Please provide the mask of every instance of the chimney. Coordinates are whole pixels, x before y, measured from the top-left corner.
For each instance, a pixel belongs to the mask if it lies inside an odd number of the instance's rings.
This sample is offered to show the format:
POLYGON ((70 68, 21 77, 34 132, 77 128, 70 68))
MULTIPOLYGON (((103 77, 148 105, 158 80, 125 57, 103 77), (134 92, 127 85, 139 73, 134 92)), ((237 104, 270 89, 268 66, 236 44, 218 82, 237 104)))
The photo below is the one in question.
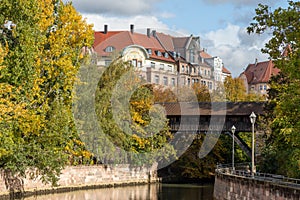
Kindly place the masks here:
POLYGON ((154 38, 156 38, 157 37, 156 32, 156 30, 153 30, 152 33, 154 38))
POLYGON ((151 33, 151 32, 150 28, 147 28, 147 35, 150 39, 151 33))
POLYGON ((105 24, 104 27, 104 34, 107 34, 108 29, 108 25, 105 24))
POLYGON ((130 24, 130 31, 133 35, 134 31, 134 25, 132 24, 130 24))
POLYGON ((258 60, 256 57, 255 62, 255 66, 257 66, 258 60))

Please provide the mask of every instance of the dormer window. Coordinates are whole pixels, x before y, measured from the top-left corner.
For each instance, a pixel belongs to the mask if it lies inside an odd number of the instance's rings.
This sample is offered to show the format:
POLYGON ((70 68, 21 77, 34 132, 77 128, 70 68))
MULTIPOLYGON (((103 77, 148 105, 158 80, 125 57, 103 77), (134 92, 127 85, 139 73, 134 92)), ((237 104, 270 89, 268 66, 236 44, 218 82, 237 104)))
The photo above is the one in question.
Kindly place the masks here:
POLYGON ((109 46, 105 48, 105 52, 112 52, 116 49, 112 46, 109 46))
POLYGON ((148 54, 151 55, 152 54, 152 50, 151 49, 147 49, 148 54))
POLYGON ((167 52, 165 52, 164 55, 165 58, 168 58, 169 57, 167 52))
POLYGON ((162 56, 162 53, 159 51, 156 52, 157 56, 162 56))

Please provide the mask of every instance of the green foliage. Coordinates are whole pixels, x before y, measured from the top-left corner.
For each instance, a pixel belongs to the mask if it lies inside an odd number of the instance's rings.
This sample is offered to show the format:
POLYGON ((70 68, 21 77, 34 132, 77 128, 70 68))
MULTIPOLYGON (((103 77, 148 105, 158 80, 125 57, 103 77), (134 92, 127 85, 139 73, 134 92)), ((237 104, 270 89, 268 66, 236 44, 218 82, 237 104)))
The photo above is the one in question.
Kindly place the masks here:
POLYGON ((87 25, 71 4, 59 1, 45 0, 2 0, 0 6, 0 81, 0 169, 14 177, 23 177, 28 176, 25 170, 33 170, 31 176, 35 177, 40 176, 43 181, 55 184, 60 171, 68 162, 68 158, 76 156, 75 154, 84 154, 83 145, 79 142, 73 121, 71 109, 72 89, 79 66, 83 59, 81 52, 83 46, 91 47, 93 34, 91 26, 87 25))
POLYGON ((289 5, 287 9, 282 8, 278 8, 271 12, 269 10, 269 6, 260 4, 256 11, 255 22, 250 24, 248 28, 248 32, 261 34, 270 30, 273 36, 262 51, 269 54, 274 61, 276 67, 281 70, 280 74, 272 79, 270 83, 272 88, 269 91, 269 99, 266 111, 266 123, 270 128, 267 137, 267 144, 264 153, 264 161, 263 165, 265 170, 293 177, 300 177, 300 157, 299 153, 300 145, 300 121, 299 117, 300 105, 300 69, 299 65, 300 61, 299 47, 300 35, 300 17, 299 13, 300 7, 300 2, 296 1, 289 1, 289 5), (285 50, 283 55, 281 52, 285 50))
POLYGON ((100 137, 105 137, 108 145, 97 143, 97 146, 101 148, 100 160, 108 161, 114 163, 127 162, 136 165, 150 164, 155 160, 166 160, 174 158, 176 154, 172 146, 167 143, 172 136, 168 129, 166 118, 160 107, 154 106, 153 86, 143 85, 140 79, 136 76, 132 66, 119 60, 115 60, 101 75, 96 93, 95 102, 96 112, 101 130, 100 137), (112 158, 106 158, 111 152, 116 152, 112 158))
POLYGON ((224 89, 226 96, 227 101, 234 102, 240 102, 245 101, 249 102, 254 101, 265 101, 265 97, 262 95, 257 94, 253 93, 247 94, 246 89, 246 87, 242 79, 240 78, 232 78, 230 75, 228 78, 227 76, 224 82, 224 89))
MULTIPOLYGON (((205 157, 201 159, 199 157, 199 152, 203 144, 204 138, 207 136, 204 134, 199 134, 194 140, 192 144, 182 156, 180 156, 178 160, 166 168, 160 171, 161 173, 165 173, 168 175, 176 175, 176 177, 180 177, 188 179, 202 179, 211 178, 214 176, 215 166, 221 163, 232 163, 232 139, 230 136, 222 134, 214 147, 210 153, 205 157)), ((235 162, 244 162, 249 160, 242 150, 235 144, 235 162)))

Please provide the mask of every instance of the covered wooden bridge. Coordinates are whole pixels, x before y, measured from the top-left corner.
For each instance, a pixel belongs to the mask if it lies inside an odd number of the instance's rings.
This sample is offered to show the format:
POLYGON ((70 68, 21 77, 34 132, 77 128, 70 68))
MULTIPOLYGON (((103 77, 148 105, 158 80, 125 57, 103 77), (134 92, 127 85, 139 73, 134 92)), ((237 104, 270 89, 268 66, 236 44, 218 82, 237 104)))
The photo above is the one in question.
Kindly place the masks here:
MULTIPOLYGON (((231 129, 233 125, 236 127, 234 138, 235 142, 239 145, 248 156, 251 157, 251 150, 243 140, 239 136, 239 132, 252 132, 252 125, 250 121, 250 116, 253 111, 257 117, 256 122, 259 121, 260 116, 263 115, 263 110, 265 102, 199 102, 195 103, 189 102, 182 102, 180 103, 160 103, 165 108, 167 117, 169 119, 169 123, 170 131, 174 133, 182 132, 201 133, 209 134, 210 133, 221 133, 230 135, 232 137, 231 129)), ((258 132, 259 128, 255 122, 255 130, 258 132)))
MULTIPOLYGON (((163 103, 159 104, 165 108, 167 117, 169 120, 169 124, 171 132, 186 131, 195 131, 198 133, 202 132, 205 133, 208 131, 213 131, 230 132, 233 125, 236 127, 236 132, 251 132, 252 126, 249 115, 253 112, 255 113, 258 119, 263 113, 263 109, 265 102, 196 102, 182 102, 180 103, 163 103)), ((256 129, 258 128, 256 125, 256 129)))

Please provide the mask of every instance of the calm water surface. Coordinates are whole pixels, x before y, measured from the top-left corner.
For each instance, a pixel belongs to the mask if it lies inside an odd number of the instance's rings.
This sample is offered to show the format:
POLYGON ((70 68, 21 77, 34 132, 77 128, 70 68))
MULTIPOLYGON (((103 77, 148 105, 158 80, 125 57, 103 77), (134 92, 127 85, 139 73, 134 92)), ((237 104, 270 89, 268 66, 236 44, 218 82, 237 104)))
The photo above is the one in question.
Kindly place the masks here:
POLYGON ((77 191, 65 193, 46 195, 25 198, 25 200, 89 200, 212 200, 213 190, 213 185, 203 185, 181 184, 150 184, 152 185, 132 186, 121 187, 111 188, 106 188, 91 190, 87 190, 77 191))

